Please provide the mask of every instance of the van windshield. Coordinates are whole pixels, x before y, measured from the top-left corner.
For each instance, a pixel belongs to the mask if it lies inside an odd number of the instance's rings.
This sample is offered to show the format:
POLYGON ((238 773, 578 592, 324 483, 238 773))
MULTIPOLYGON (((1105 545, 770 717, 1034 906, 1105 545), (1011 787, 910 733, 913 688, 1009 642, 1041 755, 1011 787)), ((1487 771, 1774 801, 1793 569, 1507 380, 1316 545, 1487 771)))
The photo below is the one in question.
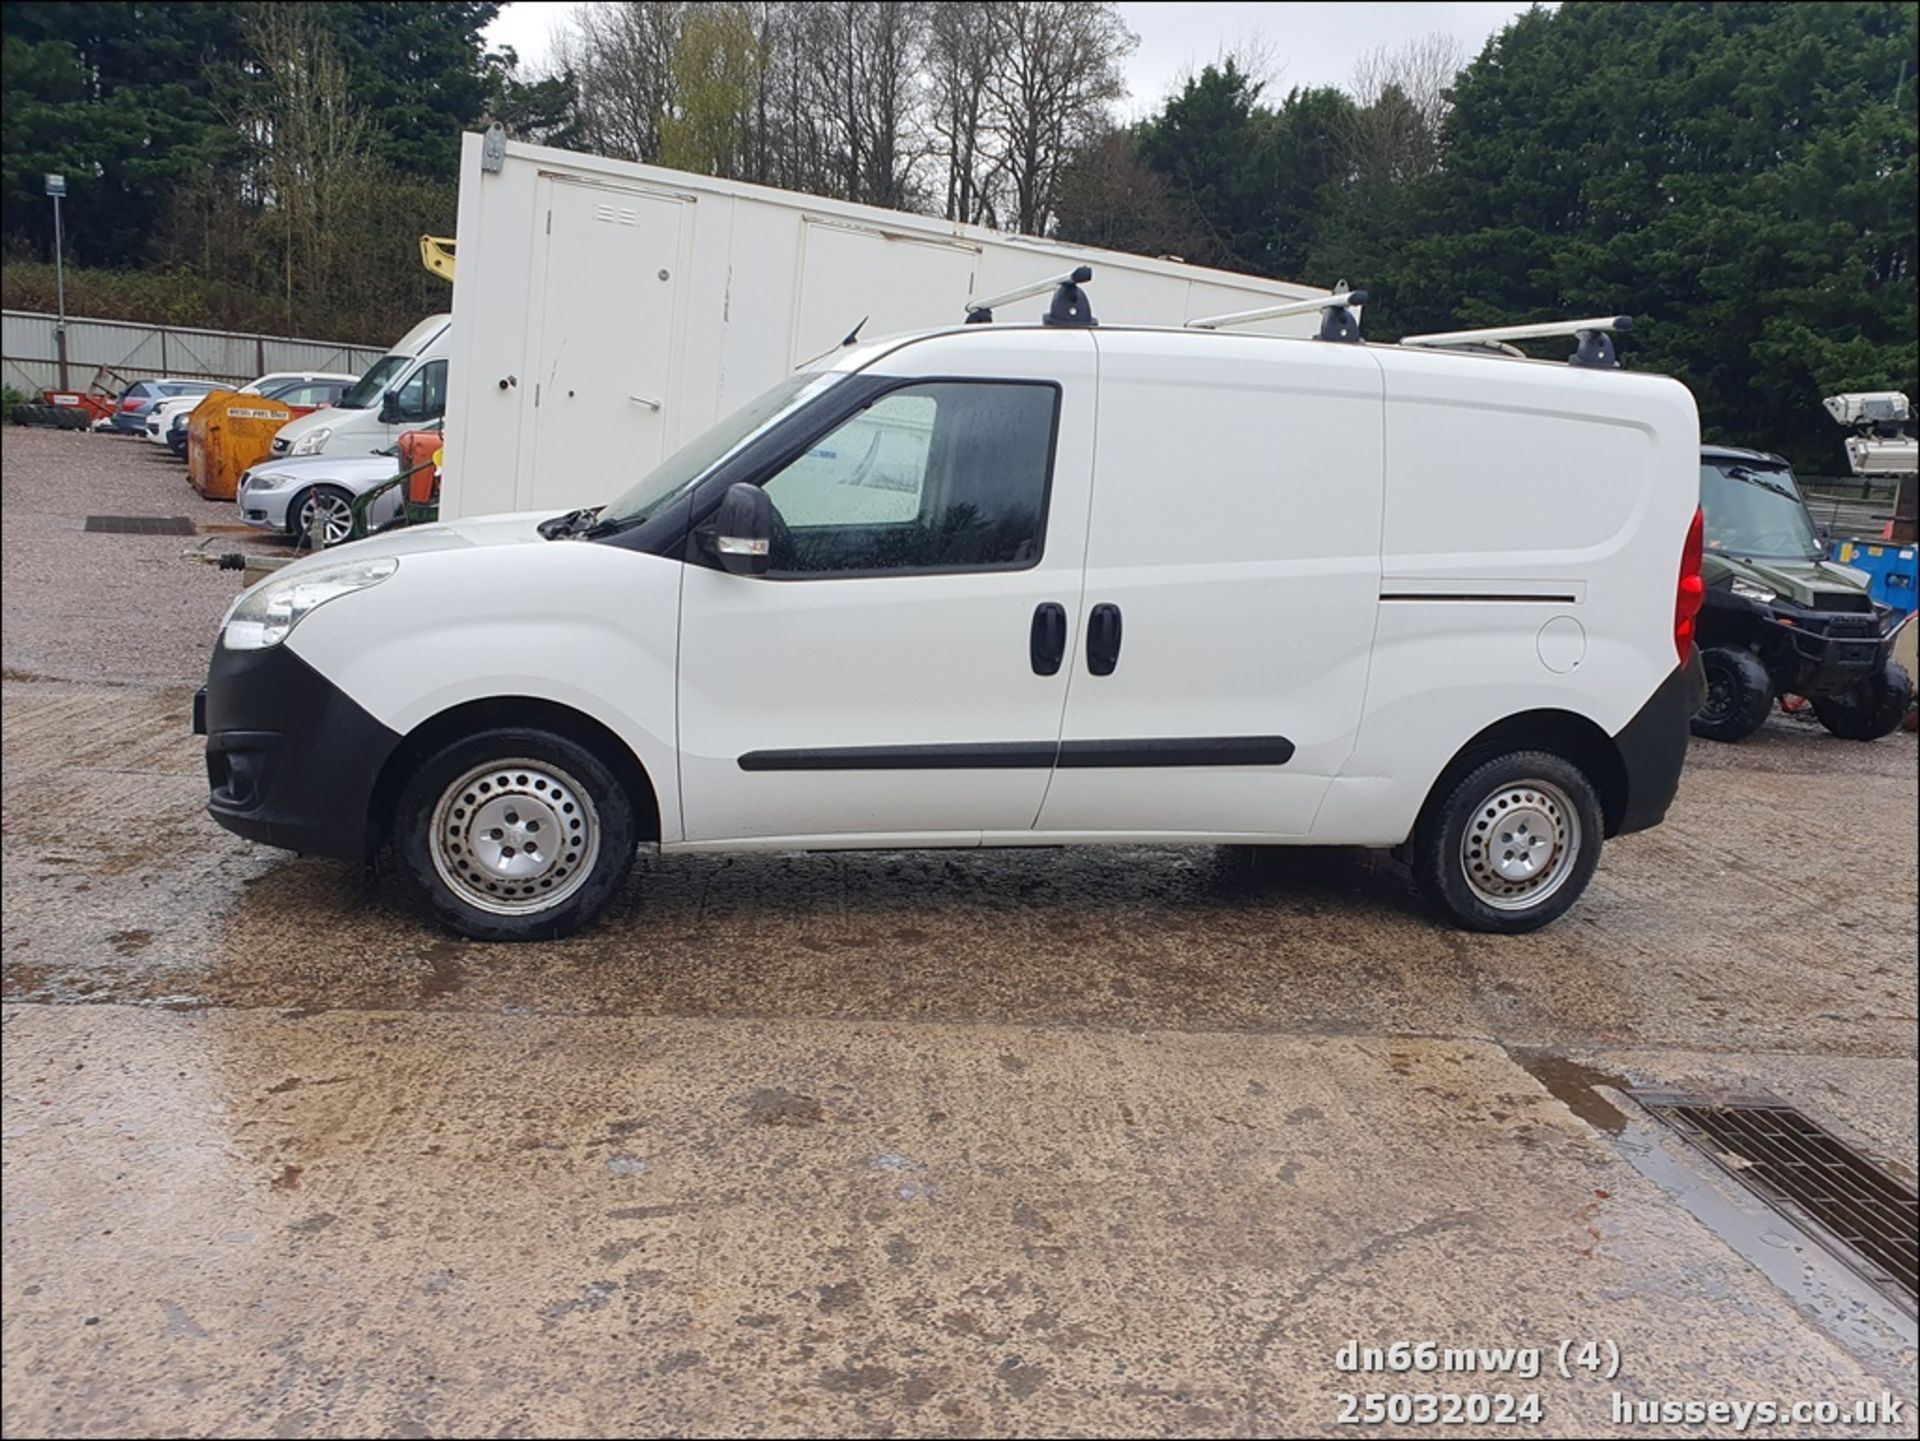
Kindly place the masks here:
POLYGON ((1790 469, 1723 460, 1702 464, 1700 474, 1706 548, 1744 558, 1814 560, 1825 553, 1790 469))
POLYGON ((844 372, 802 373, 788 377, 674 452, 632 487, 601 510, 594 533, 603 534, 641 524, 709 472, 716 465, 843 379, 844 372))
POLYGON ((379 360, 346 391, 336 405, 343 409, 368 409, 374 406, 391 382, 413 357, 396 353, 385 355, 379 360))

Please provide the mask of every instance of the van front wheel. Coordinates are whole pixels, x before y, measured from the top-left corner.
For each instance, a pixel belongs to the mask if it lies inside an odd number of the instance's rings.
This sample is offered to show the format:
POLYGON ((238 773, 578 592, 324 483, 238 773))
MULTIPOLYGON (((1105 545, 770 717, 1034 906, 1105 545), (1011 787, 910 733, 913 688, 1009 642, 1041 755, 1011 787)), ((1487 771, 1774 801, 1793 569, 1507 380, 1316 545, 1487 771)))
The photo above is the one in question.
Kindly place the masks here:
POLYGON ((1598 798, 1586 775, 1569 761, 1546 751, 1521 751, 1489 760, 1464 777, 1423 817, 1414 835, 1413 872, 1421 890, 1467 930, 1513 934, 1529 932, 1556 920, 1581 897, 1597 866, 1605 824, 1598 798))
POLYGON ((443 748, 418 768, 401 795, 395 826, 396 846, 427 912, 459 933, 483 941, 526 941, 563 937, 594 920, 632 870, 636 844, 632 804, 623 785, 597 754, 567 737, 541 729, 513 727, 484 731, 443 748))

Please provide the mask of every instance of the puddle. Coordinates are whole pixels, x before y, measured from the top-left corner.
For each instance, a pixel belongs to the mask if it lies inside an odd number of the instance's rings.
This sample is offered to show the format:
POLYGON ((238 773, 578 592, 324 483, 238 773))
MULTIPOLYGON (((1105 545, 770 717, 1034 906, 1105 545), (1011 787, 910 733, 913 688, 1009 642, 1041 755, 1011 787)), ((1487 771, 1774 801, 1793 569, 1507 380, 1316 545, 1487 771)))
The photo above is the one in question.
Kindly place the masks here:
POLYGON ((1510 1048, 1510 1055, 1551 1094, 1566 1105, 1578 1118, 1609 1135, 1620 1136, 1630 1124, 1627 1115, 1604 1096, 1598 1088, 1604 1087, 1623 1093, 1632 1090, 1632 1083, 1625 1078, 1547 1051, 1510 1048))
POLYGON ((1759 1200, 1699 1170, 1668 1150, 1656 1122, 1630 1119, 1618 1107, 1608 1107, 1624 1124, 1616 1134, 1616 1149, 1635 1168, 1781 1290, 1799 1311, 1899 1389, 1911 1385, 1913 1351, 1920 1338, 1916 1321, 1797 1226, 1759 1200))

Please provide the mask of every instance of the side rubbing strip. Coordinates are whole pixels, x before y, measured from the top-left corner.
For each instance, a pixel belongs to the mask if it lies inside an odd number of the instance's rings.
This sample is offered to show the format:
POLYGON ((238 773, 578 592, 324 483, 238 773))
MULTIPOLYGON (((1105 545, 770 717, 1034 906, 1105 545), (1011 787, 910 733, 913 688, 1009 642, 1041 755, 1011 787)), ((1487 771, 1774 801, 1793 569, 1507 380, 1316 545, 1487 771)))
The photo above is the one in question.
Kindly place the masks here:
POLYGON ((1072 768, 1124 768, 1219 766, 1275 766, 1285 764, 1294 753, 1294 745, 1284 737, 1173 738, 1047 742, 1018 742, 913 746, 885 746, 751 751, 738 758, 739 768, 750 771, 955 770, 960 769, 1046 769, 1057 765, 1072 768))
POLYGON ((1162 739, 1065 741, 1061 744, 1059 764, 1063 768, 1117 768, 1221 766, 1275 766, 1284 764, 1294 755, 1294 744, 1282 736, 1259 737, 1175 738, 1162 739))
POLYGON ((738 765, 744 771, 1020 769, 1048 769, 1053 766, 1057 749, 1056 742, 1007 742, 918 746, 883 746, 753 751, 739 756, 738 765))
POLYGON ((1578 604, 1578 597, 1569 594, 1527 593, 1443 593, 1439 592, 1397 593, 1382 592, 1380 601, 1459 602, 1517 602, 1571 604, 1578 604))

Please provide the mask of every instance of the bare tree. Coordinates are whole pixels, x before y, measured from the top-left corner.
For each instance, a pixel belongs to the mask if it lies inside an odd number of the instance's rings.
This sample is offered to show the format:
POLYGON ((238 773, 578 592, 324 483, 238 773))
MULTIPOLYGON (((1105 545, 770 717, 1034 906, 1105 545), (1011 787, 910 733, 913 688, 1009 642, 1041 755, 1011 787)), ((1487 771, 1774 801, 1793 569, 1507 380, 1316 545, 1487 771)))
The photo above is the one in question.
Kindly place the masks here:
POLYGON ((669 163, 892 208, 940 205, 950 218, 1043 231, 1051 223, 1067 158, 1107 129, 1111 104, 1123 93, 1119 64, 1135 43, 1112 4, 1051 0, 594 0, 578 7, 557 59, 576 78, 583 143, 606 154, 669 163))
POLYGON ((1138 43, 1112 5, 1084 0, 987 0, 990 59, 985 84, 996 157, 1004 167, 1010 203, 1005 222, 1022 233, 1043 234, 1054 214, 1062 171, 1070 155, 1091 140, 1104 126, 1113 103, 1125 92, 1119 65, 1138 43))
POLYGON ((1111 129, 1077 153, 1063 175, 1057 205, 1057 234, 1061 239, 1114 250, 1186 260, 1209 256, 1216 245, 1190 210, 1174 201, 1167 178, 1141 161, 1134 136, 1122 129, 1111 129))
POLYGON ((251 185, 255 200, 272 213, 282 239, 281 272, 287 325, 292 328, 296 295, 324 295, 336 269, 343 228, 338 221, 353 189, 369 168, 370 121, 353 100, 346 68, 317 12, 302 6, 261 4, 248 7, 243 29, 249 70, 260 82, 238 124, 253 143, 251 185))
POLYGON ((676 0, 597 0, 574 9, 572 31, 562 36, 555 55, 559 67, 573 72, 578 89, 577 104, 582 140, 589 150, 616 157, 651 162, 660 158, 662 120, 672 113, 675 98, 672 63, 687 5, 676 0))
POLYGON ((931 151, 944 171, 944 215, 951 220, 977 223, 985 218, 998 174, 985 143, 987 75, 991 66, 991 24, 987 4, 979 0, 935 0, 929 11, 926 62, 928 78, 927 121, 931 151))
POLYGON ((1411 41, 1396 49, 1382 46, 1362 55, 1355 66, 1350 87, 1357 108, 1348 149, 1359 178, 1398 185, 1430 172, 1439 165, 1444 122, 1451 107, 1447 94, 1466 58, 1459 41, 1437 31, 1411 41))

